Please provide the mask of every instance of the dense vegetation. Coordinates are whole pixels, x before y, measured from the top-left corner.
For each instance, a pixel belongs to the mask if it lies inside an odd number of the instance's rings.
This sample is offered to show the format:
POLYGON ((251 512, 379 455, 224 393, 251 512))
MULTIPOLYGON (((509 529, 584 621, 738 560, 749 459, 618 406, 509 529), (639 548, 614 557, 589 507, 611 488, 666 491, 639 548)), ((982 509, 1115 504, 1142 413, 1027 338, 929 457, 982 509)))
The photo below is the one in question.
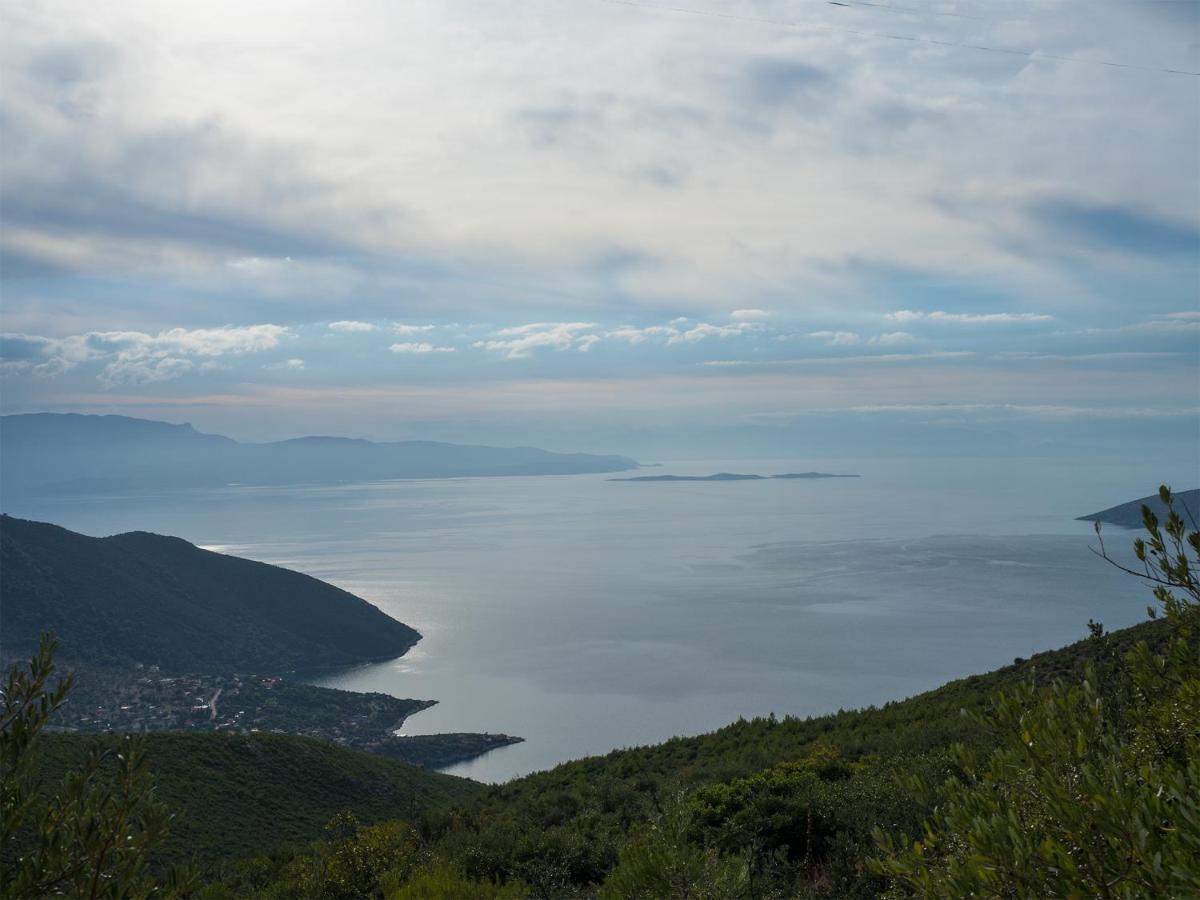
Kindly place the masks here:
MULTIPOLYGON (((324 827, 338 812, 349 811, 365 824, 397 817, 409 818, 452 801, 462 801, 483 789, 477 783, 315 739, 276 734, 156 733, 144 735, 145 759, 156 778, 156 795, 175 815, 166 838, 157 848, 152 860, 182 862, 195 858, 203 862, 246 855, 247 847, 263 851, 304 845, 322 835, 324 827)), ((92 736, 49 734, 44 737, 42 780, 55 784, 64 773, 77 768, 95 748, 112 749, 123 740, 117 735, 92 736)))
POLYGON ((360 598, 311 577, 289 570, 200 549, 184 540, 139 532, 94 539, 56 526, 0 516, 0 562, 4 575, 0 620, 6 655, 30 655, 43 631, 53 631, 60 639, 62 660, 108 665, 157 664, 164 672, 193 673, 251 672, 265 674, 295 669, 346 665, 402 655, 421 635, 360 598))
POLYGON ((44 733, 49 720, 69 699, 75 684, 73 674, 52 683, 54 641, 47 636, 27 666, 14 666, 4 680, 0 724, 0 896, 25 898, 62 894, 78 897, 174 896, 188 892, 195 882, 194 862, 241 855, 249 848, 277 848, 300 845, 320 835, 326 822, 336 816, 369 822, 398 815, 413 817, 430 808, 467 797, 481 789, 475 783, 340 747, 325 741, 280 735, 178 734, 82 736, 44 733))

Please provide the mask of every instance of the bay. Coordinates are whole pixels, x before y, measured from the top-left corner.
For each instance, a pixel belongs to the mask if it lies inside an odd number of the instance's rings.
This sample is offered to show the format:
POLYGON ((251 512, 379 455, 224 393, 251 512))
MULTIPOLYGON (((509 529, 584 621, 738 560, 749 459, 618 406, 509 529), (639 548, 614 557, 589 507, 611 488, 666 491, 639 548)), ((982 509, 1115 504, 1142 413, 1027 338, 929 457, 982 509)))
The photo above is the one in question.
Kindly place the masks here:
MULTIPOLYGON (((705 475, 720 471, 768 474, 812 470, 860 474, 854 479, 715 482, 615 482, 603 475, 467 479, 153 493, 30 501, 6 511, 96 535, 137 529, 173 534, 213 549, 297 569, 359 594, 423 633, 424 639, 402 659, 316 677, 324 685, 440 701, 405 724, 404 734, 484 730, 519 734, 527 740, 448 770, 488 781, 502 781, 567 759, 714 729, 743 715, 810 715, 893 700, 1084 637, 1089 618, 1115 628, 1143 619, 1149 594, 1090 554, 1091 528, 1073 517, 1149 493, 1163 479, 1190 488, 1188 465, 1141 467, 1113 460, 803 460, 680 461, 646 473, 705 475)), ((1132 534, 1112 528, 1112 543, 1127 546, 1132 534)))

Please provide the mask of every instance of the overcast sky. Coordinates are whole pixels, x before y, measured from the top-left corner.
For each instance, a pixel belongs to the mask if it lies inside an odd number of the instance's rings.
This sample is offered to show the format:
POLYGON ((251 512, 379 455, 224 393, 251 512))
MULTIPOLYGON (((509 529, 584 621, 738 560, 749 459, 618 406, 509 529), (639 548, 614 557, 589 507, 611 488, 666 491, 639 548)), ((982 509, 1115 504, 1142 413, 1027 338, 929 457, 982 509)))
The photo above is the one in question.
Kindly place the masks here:
POLYGON ((745 435, 830 435, 801 449, 868 449, 968 432, 973 447, 1037 449, 1084 438, 1135 449, 1139 440, 1197 448, 1200 378, 1200 2, 961 2, 957 0, 650 3, 588 0, 284 3, 47 3, 4 2, 0 42, 4 411, 114 412, 184 422, 249 440, 318 433, 536 443, 567 449, 734 452, 745 435))

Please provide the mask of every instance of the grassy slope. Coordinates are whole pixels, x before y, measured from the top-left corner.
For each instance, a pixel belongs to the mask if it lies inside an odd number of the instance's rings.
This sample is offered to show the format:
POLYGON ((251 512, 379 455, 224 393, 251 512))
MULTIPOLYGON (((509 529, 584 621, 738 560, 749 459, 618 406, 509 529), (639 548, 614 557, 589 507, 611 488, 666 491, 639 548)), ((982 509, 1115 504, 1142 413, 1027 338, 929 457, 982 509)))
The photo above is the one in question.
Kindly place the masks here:
MULTIPOLYGON (((271 734, 256 735, 159 733, 147 736, 148 758, 156 775, 159 795, 178 816, 163 854, 165 859, 182 860, 194 856, 203 861, 269 852, 285 845, 298 845, 323 836, 323 826, 338 812, 349 808, 364 823, 396 818, 409 818, 447 803, 463 800, 483 790, 477 783, 313 739, 271 734)), ((68 768, 81 764, 92 746, 117 741, 113 736, 45 735, 46 783, 55 783, 68 768)))

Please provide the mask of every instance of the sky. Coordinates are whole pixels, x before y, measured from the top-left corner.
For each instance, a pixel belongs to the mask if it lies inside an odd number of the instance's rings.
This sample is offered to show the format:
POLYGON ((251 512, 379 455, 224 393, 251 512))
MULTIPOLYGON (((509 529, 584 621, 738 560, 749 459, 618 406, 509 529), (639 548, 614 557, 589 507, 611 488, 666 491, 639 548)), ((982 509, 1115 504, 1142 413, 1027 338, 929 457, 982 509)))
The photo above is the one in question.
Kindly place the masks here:
POLYGON ((115 413, 178 422, 252 441, 323 432, 381 439, 429 438, 664 456, 952 453, 1200 453, 1200 4, 1186 0, 906 0, 902 2, 569 0, 303 3, 3 2, 0 8, 0 403, 4 410, 115 413))

